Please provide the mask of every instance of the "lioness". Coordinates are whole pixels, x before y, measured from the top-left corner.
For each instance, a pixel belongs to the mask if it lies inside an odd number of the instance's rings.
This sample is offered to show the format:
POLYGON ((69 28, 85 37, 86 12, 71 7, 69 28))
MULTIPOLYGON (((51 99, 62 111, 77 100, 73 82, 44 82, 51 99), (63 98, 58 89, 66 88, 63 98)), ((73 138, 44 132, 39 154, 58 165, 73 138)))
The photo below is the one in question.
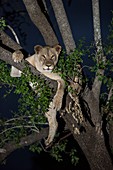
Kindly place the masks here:
MULTIPOLYGON (((56 120, 56 113, 61 109, 62 105, 62 101, 64 93, 64 88, 65 84, 63 79, 56 73, 52 73, 52 71, 57 63, 58 62, 58 58, 61 51, 61 47, 60 45, 56 45, 53 47, 46 46, 44 47, 37 45, 34 48, 35 54, 25 59, 30 63, 30 64, 34 66, 37 70, 47 77, 53 80, 56 80, 58 84, 57 90, 55 95, 51 103, 50 103, 48 112, 45 113, 46 118, 47 117, 49 124, 49 133, 48 137, 45 142, 46 145, 48 145, 52 142, 56 132, 58 124, 56 120)), ((13 53, 12 58, 15 62, 21 62, 24 56, 23 56, 22 52, 18 50, 13 53)), ((21 75, 21 71, 12 66, 11 71, 11 76, 14 77, 20 77, 21 75)))

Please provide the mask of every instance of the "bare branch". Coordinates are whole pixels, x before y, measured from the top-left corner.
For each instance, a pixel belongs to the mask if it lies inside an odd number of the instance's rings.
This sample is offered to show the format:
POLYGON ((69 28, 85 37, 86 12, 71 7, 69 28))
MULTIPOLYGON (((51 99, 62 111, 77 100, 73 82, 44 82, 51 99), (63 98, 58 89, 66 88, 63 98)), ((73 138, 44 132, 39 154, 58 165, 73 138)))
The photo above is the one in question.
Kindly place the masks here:
POLYGON ((32 131, 39 132, 39 128, 38 130, 37 127, 33 125, 24 125, 26 126, 21 125, 20 126, 16 126, 8 128, 1 132, 0 135, 4 133, 13 129, 19 129, 23 127, 24 128, 30 128, 31 130, 32 131))
POLYGON ((20 44, 19 40, 15 32, 11 26, 9 25, 6 26, 10 29, 14 36, 17 43, 18 44, 20 44))
MULTIPOLYGON (((23 48, 18 44, 16 43, 18 42, 16 42, 8 36, 5 32, 1 31, 0 32, 0 39, 2 42, 2 43, 15 50, 17 50, 23 48)), ((0 52, 3 52, 3 48, 2 51, 0 52)), ((0 44, 0 46, 1 46, 1 45, 0 44)))

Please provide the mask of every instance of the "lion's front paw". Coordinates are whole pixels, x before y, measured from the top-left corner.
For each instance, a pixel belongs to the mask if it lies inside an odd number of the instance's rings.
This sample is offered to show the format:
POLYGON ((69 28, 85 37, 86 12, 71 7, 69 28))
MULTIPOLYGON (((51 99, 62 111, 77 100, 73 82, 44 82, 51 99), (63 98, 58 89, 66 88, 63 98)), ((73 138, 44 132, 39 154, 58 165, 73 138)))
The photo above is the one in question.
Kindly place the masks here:
POLYGON ((21 51, 19 50, 15 51, 12 55, 12 58, 14 62, 18 63, 21 62, 24 57, 21 51))

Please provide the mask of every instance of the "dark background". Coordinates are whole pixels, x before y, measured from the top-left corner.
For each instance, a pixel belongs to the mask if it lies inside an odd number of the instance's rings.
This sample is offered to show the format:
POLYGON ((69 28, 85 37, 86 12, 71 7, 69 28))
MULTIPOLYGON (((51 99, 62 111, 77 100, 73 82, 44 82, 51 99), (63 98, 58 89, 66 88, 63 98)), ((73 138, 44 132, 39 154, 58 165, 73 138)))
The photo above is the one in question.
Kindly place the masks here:
MULTIPOLYGON (((35 44, 46 45, 39 31, 31 21, 23 3, 22 4, 22 0, 9 0, 8 3, 4 3, 6 0, 0 2, 0 17, 4 17, 8 24, 12 26, 19 38, 22 47, 26 50, 32 55, 34 51, 33 48, 35 44)), ((48 156, 48 153, 43 153, 39 155, 31 152, 26 148, 24 148, 16 151, 11 154, 8 158, 5 165, 0 165, 0 170, 38 170, 51 169, 49 170, 64 169, 73 170, 76 168, 70 164, 70 160, 66 159, 62 163, 58 163, 55 159, 48 156)), ((85 37, 87 44, 91 43, 93 40, 93 26, 92 13, 91 0, 73 0, 71 1, 67 0, 63 0, 64 5, 66 10, 69 21, 76 44, 80 38, 85 37), (71 3, 69 6, 69 1, 71 3)), ((112 16, 111 10, 113 10, 113 0, 100 0, 101 25, 102 39, 104 43, 107 41, 107 37, 109 30, 108 26, 110 23, 112 16)), ((3 96, 8 87, 0 89, 0 116, 4 116, 9 117, 11 116, 11 111, 16 110, 18 105, 17 101, 18 97, 12 93, 5 98, 3 96)), ((62 38, 61 38, 56 21, 53 14, 52 8, 48 0, 47 1, 47 6, 49 10, 49 13, 51 17, 51 21, 57 34, 60 44, 63 46, 62 38)), ((77 170, 85 168, 88 170, 88 165, 84 157, 81 157, 80 164, 76 167, 77 170)), ((7 28, 6 32, 14 39, 12 34, 7 28)))

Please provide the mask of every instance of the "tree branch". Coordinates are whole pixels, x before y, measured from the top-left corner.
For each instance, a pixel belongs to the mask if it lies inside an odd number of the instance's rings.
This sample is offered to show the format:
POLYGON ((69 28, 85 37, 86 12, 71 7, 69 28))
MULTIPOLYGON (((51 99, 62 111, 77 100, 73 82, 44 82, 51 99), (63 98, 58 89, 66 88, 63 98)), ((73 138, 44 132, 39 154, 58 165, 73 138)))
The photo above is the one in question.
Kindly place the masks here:
POLYGON ((33 133, 20 139, 20 142, 18 144, 15 142, 10 142, 5 144, 2 149, 4 150, 4 153, 0 153, 0 162, 1 162, 10 154, 17 149, 23 147, 28 146, 36 142, 38 142, 44 138, 46 138, 48 134, 48 128, 46 128, 42 129, 39 133, 33 133))
POLYGON ((54 1, 55 0, 50 0, 51 3, 54 10, 55 15, 60 31, 65 45, 67 53, 68 54, 75 49, 76 46, 73 38, 72 33, 67 17, 63 4, 64 3, 60 0, 54 1))
MULTIPOLYGON (((97 72, 96 73, 94 81, 92 86, 92 90, 89 90, 84 96, 85 101, 87 102, 89 107, 92 118, 93 123, 95 124, 97 128, 101 129, 101 118, 99 104, 100 106, 100 93, 102 82, 103 81, 99 80, 99 75, 100 77, 104 75, 104 69, 98 68, 97 72)), ((94 39, 96 48, 96 52, 95 56, 97 60, 97 64, 99 65, 99 63, 103 62, 104 65, 106 59, 103 53, 102 43, 101 38, 101 33, 100 22, 99 5, 99 0, 92 0, 93 19, 94 33, 94 39)), ((99 129, 98 131, 100 131, 99 129)))
MULTIPOLYGON (((0 39, 2 42, 2 43, 15 50, 21 49, 22 47, 18 44, 5 33, 4 31, 0 30, 0 39)), ((0 44, 0 46, 1 46, 1 45, 0 44)))
MULTIPOLYGON (((106 59, 103 53, 102 43, 101 38, 101 34, 100 21, 100 17, 99 4, 99 0, 92 0, 92 6, 93 14, 93 18, 94 34, 94 38, 96 49, 96 51, 97 63, 100 64, 98 63, 103 61, 104 64, 106 59)), ((103 76, 104 74, 104 70, 102 69, 98 69, 96 74, 92 88, 92 89, 94 93, 96 98, 99 98, 101 85, 102 85, 102 81, 99 80, 98 75, 103 76)))

